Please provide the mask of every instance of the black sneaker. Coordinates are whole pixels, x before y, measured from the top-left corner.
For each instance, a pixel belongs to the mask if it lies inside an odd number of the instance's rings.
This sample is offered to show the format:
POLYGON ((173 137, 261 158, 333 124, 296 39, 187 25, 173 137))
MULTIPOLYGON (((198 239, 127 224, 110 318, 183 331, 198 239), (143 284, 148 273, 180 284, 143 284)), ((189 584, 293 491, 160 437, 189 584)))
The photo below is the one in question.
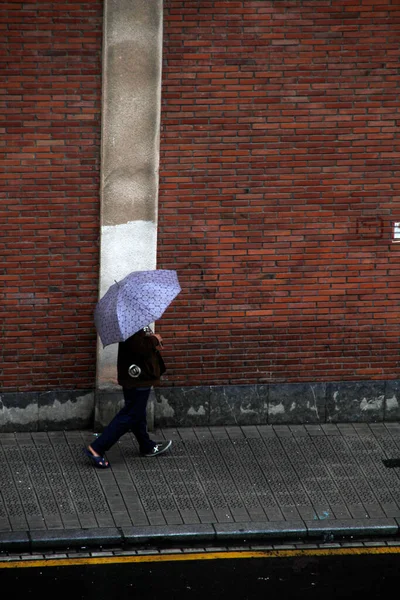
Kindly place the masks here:
POLYGON ((172 440, 166 440, 168 441, 158 442, 150 452, 142 454, 145 456, 148 457, 156 456, 164 452, 169 449, 172 444, 172 440))

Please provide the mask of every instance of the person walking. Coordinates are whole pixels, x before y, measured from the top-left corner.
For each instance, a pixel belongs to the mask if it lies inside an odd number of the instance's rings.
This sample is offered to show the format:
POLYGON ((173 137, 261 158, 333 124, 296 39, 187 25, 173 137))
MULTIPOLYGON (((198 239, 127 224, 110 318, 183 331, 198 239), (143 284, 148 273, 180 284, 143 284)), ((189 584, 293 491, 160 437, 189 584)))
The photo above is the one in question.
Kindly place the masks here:
POLYGON ((109 468, 111 465, 104 455, 124 434, 131 430, 137 439, 141 454, 146 457, 156 456, 168 450, 172 444, 171 440, 156 442, 150 439, 147 429, 147 404, 152 386, 159 384, 161 375, 165 372, 165 365, 160 352, 163 345, 162 337, 154 332, 148 327, 144 327, 126 340, 118 344, 117 368, 118 382, 122 387, 125 404, 103 431, 84 451, 97 468, 109 468))

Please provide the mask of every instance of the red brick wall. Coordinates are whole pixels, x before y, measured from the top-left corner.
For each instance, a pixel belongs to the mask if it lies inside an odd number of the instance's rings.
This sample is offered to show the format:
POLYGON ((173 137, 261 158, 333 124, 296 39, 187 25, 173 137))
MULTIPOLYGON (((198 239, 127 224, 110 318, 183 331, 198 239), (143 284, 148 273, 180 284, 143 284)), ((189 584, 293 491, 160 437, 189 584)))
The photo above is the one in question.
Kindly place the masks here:
MULTIPOLYGON (((392 221, 399 221, 399 56, 400 6, 397 0, 267 0, 210 2, 165 0, 158 266, 177 269, 184 290, 157 327, 167 340, 165 352, 169 370, 165 383, 179 385, 380 379, 399 378, 399 247, 391 243, 392 221)), ((99 1, 3 3, 0 7, 0 107, 0 206, 1 216, 0 315, 2 330, 0 377, 2 392, 92 388, 94 384, 96 341, 92 312, 97 299, 98 273, 101 50, 103 2, 99 1)))
POLYGON ((94 388, 96 336, 93 324, 93 310, 97 297, 98 276, 100 107, 102 20, 103 3, 99 0, 80 2, 66 0, 62 2, 5 2, 0 7, 1 84, 0 95, 0 197, 1 201, 0 278, 3 285, 0 293, 1 345, 0 381, 2 391, 94 388))
POLYGON ((400 47, 400 5, 398 0, 237 0, 214 2, 165 0, 158 267, 177 268, 184 290, 158 327, 160 332, 177 337, 165 350, 170 367, 169 380, 176 385, 387 379, 399 378, 399 348, 400 254, 391 242, 392 221, 400 221, 399 61, 400 47))

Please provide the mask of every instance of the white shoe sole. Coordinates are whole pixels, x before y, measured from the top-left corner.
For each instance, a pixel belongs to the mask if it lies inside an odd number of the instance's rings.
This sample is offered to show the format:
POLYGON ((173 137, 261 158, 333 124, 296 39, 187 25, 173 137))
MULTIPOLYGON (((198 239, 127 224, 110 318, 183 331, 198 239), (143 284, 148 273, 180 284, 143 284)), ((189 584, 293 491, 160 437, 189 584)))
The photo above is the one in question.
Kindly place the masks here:
POLYGON ((144 454, 145 457, 154 457, 159 455, 163 453, 168 450, 171 447, 172 443, 172 442, 171 439, 163 449, 158 451, 154 453, 144 454))

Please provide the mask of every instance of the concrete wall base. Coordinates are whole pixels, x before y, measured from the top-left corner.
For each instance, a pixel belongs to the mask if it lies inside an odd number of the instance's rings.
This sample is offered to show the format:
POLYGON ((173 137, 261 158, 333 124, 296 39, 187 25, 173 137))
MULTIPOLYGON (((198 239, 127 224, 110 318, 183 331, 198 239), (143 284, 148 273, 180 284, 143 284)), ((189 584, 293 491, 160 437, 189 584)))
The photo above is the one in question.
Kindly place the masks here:
MULTIPOLYGON (((151 393, 148 406, 148 427, 150 432, 156 428, 177 427, 282 424, 294 425, 332 423, 371 423, 400 421, 400 380, 371 381, 300 383, 282 383, 259 385, 177 387, 154 388, 151 393)), ((89 429, 99 433, 123 405, 123 394, 119 388, 115 390, 99 391, 95 394, 93 390, 81 391, 67 391, 4 393, 0 394, 0 432, 79 430, 89 429)))
POLYGON ((75 430, 82 430, 92 428, 94 418, 94 390, 71 391, 59 390, 60 391, 0 393, 0 432, 23 432, 75 430))
POLYGON ((365 381, 322 383, 284 383, 257 385, 182 387, 156 388, 155 427, 177 427, 280 424, 306 424, 352 422, 372 422, 395 421, 400 420, 400 380, 391 381, 365 381))

